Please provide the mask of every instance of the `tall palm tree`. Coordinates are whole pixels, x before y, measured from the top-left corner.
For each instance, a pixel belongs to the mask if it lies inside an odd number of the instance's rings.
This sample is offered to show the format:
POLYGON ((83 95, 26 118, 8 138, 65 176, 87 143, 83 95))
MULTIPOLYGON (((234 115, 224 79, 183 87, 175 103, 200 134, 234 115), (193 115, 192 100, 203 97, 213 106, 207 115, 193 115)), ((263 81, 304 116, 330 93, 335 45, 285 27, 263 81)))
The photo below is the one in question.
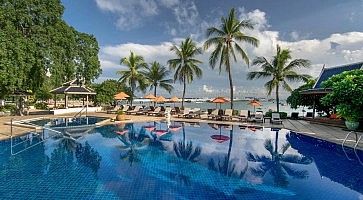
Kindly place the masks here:
POLYGON ((292 59, 290 50, 286 49, 281 49, 279 45, 277 45, 277 50, 276 54, 270 62, 264 57, 258 57, 253 60, 253 64, 261 67, 263 71, 256 71, 248 73, 248 79, 251 80, 261 78, 270 78, 272 79, 265 83, 265 87, 268 91, 268 95, 271 95, 271 93, 275 88, 276 96, 276 104, 277 112, 279 112, 279 89, 281 85, 287 91, 291 92, 292 90, 287 81, 307 81, 312 77, 305 74, 298 74, 295 70, 299 68, 308 68, 310 65, 310 61, 305 59, 295 59, 289 62, 290 59, 292 59))
POLYGON ((141 56, 136 55, 135 53, 131 52, 130 56, 121 59, 120 62, 121 65, 125 65, 128 69, 117 71, 117 74, 121 75, 120 82, 127 85, 131 88, 131 106, 135 95, 135 91, 140 89, 140 90, 144 91, 146 87, 146 80, 142 71, 143 70, 147 68, 147 64, 145 62, 143 57, 141 56))
POLYGON ((174 88, 171 84, 172 82, 173 84, 173 80, 168 78, 169 74, 170 76, 170 72, 166 67, 159 65, 161 64, 155 61, 153 63, 152 62, 150 67, 149 67, 143 72, 146 79, 150 85, 150 90, 154 89, 154 96, 157 96, 157 87, 164 89, 170 93, 174 88))
POLYGON ((180 46, 173 45, 170 50, 174 52, 176 56, 176 58, 168 60, 168 63, 171 69, 175 70, 174 78, 174 82, 178 81, 183 84, 182 107, 184 107, 184 102, 186 86, 187 83, 191 83, 195 77, 201 78, 202 74, 202 71, 197 64, 201 64, 202 62, 194 58, 198 55, 202 53, 202 49, 197 47, 196 43, 191 40, 191 38, 187 38, 183 41, 182 41, 180 46))
POLYGON ((233 109, 233 85, 231 63, 231 57, 235 63, 237 60, 237 56, 241 56, 242 60, 249 66, 249 59, 245 51, 240 45, 239 42, 244 42, 256 47, 258 46, 258 41, 255 37, 249 36, 241 32, 241 29, 254 29, 253 24, 248 20, 244 20, 240 21, 237 19, 235 9, 231 9, 228 18, 221 17, 221 23, 219 27, 212 27, 207 29, 207 37, 210 37, 204 44, 204 49, 207 49, 214 45, 215 48, 210 55, 209 62, 210 66, 214 69, 219 59, 219 72, 221 73, 223 65, 228 74, 230 90, 231 105, 231 109, 233 109))

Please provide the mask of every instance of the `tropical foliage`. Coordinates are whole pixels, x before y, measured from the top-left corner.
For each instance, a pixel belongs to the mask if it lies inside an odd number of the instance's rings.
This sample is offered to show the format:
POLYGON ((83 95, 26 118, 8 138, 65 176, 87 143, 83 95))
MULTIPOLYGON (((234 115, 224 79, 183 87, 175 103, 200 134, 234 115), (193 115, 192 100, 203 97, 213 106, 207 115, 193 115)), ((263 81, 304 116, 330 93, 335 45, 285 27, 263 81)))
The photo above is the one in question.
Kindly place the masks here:
POLYGON ((349 121, 357 121, 363 117, 363 112, 362 114, 363 106, 363 70, 353 70, 351 71, 347 71, 329 78, 327 81, 323 82, 323 87, 332 89, 332 92, 327 95, 321 99, 322 103, 326 105, 335 105, 337 110, 338 114, 344 118, 349 121))
POLYGON ((65 22, 62 18, 64 8, 59 0, 39 1, 35 0, 21 1, 3 0, 0 6, 0 80, 0 98, 17 90, 32 90, 35 94, 41 88, 53 88, 68 80, 75 78, 77 74, 83 77, 88 84, 99 76, 101 72, 100 63, 98 57, 98 53, 99 49, 97 41, 94 36, 79 32, 65 22), (45 75, 48 70, 52 75, 49 79, 45 75))
POLYGON ((221 19, 221 23, 219 27, 212 27, 207 29, 207 35, 209 38, 204 44, 204 49, 208 49, 212 46, 215 47, 210 56, 209 61, 210 66, 214 69, 219 59, 219 72, 221 73, 223 65, 228 75, 230 88, 231 108, 233 110, 233 89, 232 70, 231 61, 237 62, 237 56, 240 56, 245 63, 249 66, 249 59, 244 49, 240 46, 239 42, 244 42, 256 47, 258 44, 258 40, 253 37, 241 32, 241 29, 254 29, 253 25, 250 20, 246 20, 238 21, 236 14, 235 9, 231 9, 228 18, 222 17, 221 19))
POLYGON ((120 61, 120 64, 127 67, 126 69, 117 71, 117 73, 121 76, 119 80, 121 83, 126 85, 131 88, 131 106, 136 90, 138 90, 145 91, 147 84, 145 77, 143 73, 143 70, 147 69, 147 65, 145 62, 143 57, 135 54, 134 52, 131 52, 129 57, 122 58, 120 61))
POLYGON ((144 75, 146 79, 150 85, 150 90, 154 89, 154 96, 157 96, 157 87, 159 87, 169 92, 169 93, 173 90, 173 86, 170 84, 173 83, 173 80, 168 78, 170 74, 170 72, 166 67, 162 66, 158 62, 154 61, 155 62, 151 63, 151 66, 147 68, 144 72, 144 75))
POLYGON ((277 112, 279 112, 279 92, 280 86, 287 91, 291 92, 292 90, 287 81, 308 81, 311 77, 305 74, 300 74, 295 70, 301 68, 306 68, 310 66, 310 62, 305 59, 295 59, 290 61, 292 58, 290 50, 286 49, 282 49, 278 44, 276 54, 270 62, 264 57, 258 57, 253 60, 253 64, 262 68, 262 71, 256 71, 248 73, 248 79, 252 80, 260 78, 268 78, 272 79, 265 83, 265 88, 267 89, 268 95, 271 95, 272 91, 275 90, 276 98, 276 104, 277 112))
POLYGON ((94 103, 97 105, 110 105, 114 103, 114 94, 115 96, 118 92, 123 91, 130 95, 131 93, 130 88, 127 87, 119 82, 115 80, 105 80, 105 81, 99 84, 94 84, 93 87, 96 93, 94 100, 94 103))
POLYGON ((184 107, 184 101, 186 89, 186 84, 192 82, 196 78, 202 78, 202 70, 197 66, 203 62, 196 59, 196 56, 202 53, 202 49, 197 47, 196 43, 191 40, 191 38, 187 38, 183 41, 182 41, 180 46, 173 45, 170 50, 175 53, 176 58, 168 60, 168 63, 171 69, 175 70, 174 77, 174 82, 179 81, 183 86, 182 103, 182 107, 184 107))

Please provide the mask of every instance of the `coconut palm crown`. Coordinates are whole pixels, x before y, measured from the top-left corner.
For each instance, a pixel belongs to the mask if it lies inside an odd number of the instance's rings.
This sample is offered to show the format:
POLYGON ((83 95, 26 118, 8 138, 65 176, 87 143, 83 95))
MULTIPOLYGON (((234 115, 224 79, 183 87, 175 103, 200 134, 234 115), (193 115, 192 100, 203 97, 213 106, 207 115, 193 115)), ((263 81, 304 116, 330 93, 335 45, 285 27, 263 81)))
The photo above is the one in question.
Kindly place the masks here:
POLYGON ((264 57, 258 57, 254 59, 252 64, 261 67, 263 71, 257 71, 249 72, 247 76, 249 80, 261 78, 268 78, 272 79, 265 83, 265 87, 267 90, 269 96, 275 88, 276 96, 276 107, 278 113, 279 111, 279 92, 280 86, 287 91, 291 92, 292 90, 287 81, 308 81, 312 77, 305 74, 298 74, 295 70, 299 68, 306 68, 310 67, 310 61, 305 59, 295 59, 290 61, 292 57, 289 49, 283 49, 277 44, 277 50, 276 54, 270 62, 264 57))
POLYGON ((173 45, 170 50, 175 53, 176 58, 168 60, 168 64, 171 69, 175 71, 174 76, 174 82, 178 81, 183 84, 182 107, 184 107, 184 101, 186 88, 186 84, 192 82, 196 78, 202 78, 202 71, 198 65, 202 63, 202 62, 196 59, 196 56, 202 53, 202 49, 197 47, 196 43, 191 40, 191 38, 187 38, 183 41, 182 41, 180 46, 173 45))
POLYGON ((145 77, 150 85, 150 90, 154 89, 154 96, 157 96, 157 87, 159 87, 169 92, 169 93, 173 90, 173 86, 170 84, 173 83, 173 79, 169 79, 170 71, 165 67, 161 65, 157 62, 155 61, 153 62, 152 62, 150 67, 148 68, 143 72, 145 77))
POLYGON ((233 88, 232 71, 231 67, 233 61, 237 63, 237 58, 239 57, 249 66, 249 59, 245 51, 239 43, 242 42, 247 43, 253 46, 257 47, 259 42, 255 37, 249 36, 241 32, 241 29, 253 29, 254 27, 250 20, 243 20, 241 21, 237 19, 235 9, 231 9, 228 18, 222 17, 221 19, 221 23, 219 27, 212 27, 207 29, 207 37, 209 38, 204 44, 204 49, 206 50, 213 46, 214 48, 210 56, 209 61, 210 66, 214 69, 219 59, 219 72, 222 72, 223 67, 228 74, 230 90, 231 105, 231 109, 233 109, 233 88))
POLYGON ((134 52, 131 52, 129 57, 125 57, 120 60, 120 64, 125 66, 128 68, 126 69, 117 71, 117 73, 121 76, 119 80, 122 83, 128 85, 131 89, 131 104, 132 106, 132 101, 136 90, 140 90, 144 91, 146 87, 146 80, 142 71, 143 70, 147 68, 147 64, 145 62, 143 57, 135 54, 134 52))

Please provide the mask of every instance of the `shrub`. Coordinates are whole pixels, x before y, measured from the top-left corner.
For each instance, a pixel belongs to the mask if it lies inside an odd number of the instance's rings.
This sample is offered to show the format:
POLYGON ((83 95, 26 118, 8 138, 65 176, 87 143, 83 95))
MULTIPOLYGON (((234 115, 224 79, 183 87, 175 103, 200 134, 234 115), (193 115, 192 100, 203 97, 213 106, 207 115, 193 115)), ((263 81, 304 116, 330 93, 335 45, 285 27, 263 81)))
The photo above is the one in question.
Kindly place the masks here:
MULTIPOLYGON (((285 112, 279 112, 280 114, 280 118, 283 119, 287 119, 287 113, 285 112)), ((271 117, 273 112, 271 111, 269 111, 265 113, 266 118, 267 117, 271 117)))
POLYGON ((338 114, 344 118, 349 121, 357 121, 363 117, 362 111, 363 109, 363 70, 350 70, 352 71, 347 71, 337 75, 333 76, 326 81, 323 82, 323 86, 326 88, 331 88, 333 91, 321 99, 322 103, 326 105, 335 105, 337 109, 338 114))
POLYGON ((14 114, 16 111, 16 106, 12 104, 7 104, 5 106, 1 107, 0 106, 0 111, 3 112, 11 112, 9 113, 14 114))
POLYGON ((45 110, 49 109, 48 108, 48 107, 47 103, 43 102, 37 102, 39 103, 35 103, 34 106, 36 109, 45 110))

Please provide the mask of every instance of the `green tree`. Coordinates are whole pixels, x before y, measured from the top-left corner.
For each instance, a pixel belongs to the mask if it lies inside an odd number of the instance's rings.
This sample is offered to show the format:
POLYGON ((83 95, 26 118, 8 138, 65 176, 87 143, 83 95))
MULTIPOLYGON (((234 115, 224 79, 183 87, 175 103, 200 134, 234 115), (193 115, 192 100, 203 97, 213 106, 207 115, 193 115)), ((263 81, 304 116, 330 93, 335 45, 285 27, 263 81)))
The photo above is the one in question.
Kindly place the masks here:
POLYGON ((98 77, 101 72, 100 64, 98 60, 98 52, 99 48, 96 39, 91 35, 79 32, 67 24, 62 18, 64 8, 59 0, 51 0, 47 1, 31 0, 23 1, 3 0, 0 6, 0 91, 0 98, 17 90, 31 90, 36 94, 40 88, 53 88, 68 80, 75 78, 78 72, 88 83, 98 77), (45 74, 48 69, 52 74, 48 82, 45 74))
POLYGON ((363 109, 363 70, 350 70, 337 75, 335 75, 322 83, 323 87, 332 89, 332 92, 331 92, 321 99, 322 103, 328 106, 335 105, 338 113, 340 115, 349 121, 356 122, 363 117, 362 111, 363 109))
POLYGON ((93 87, 95 89, 96 95, 94 101, 97 105, 102 105, 106 104, 111 105, 114 103, 114 94, 115 96, 118 92, 123 91, 128 94, 130 95, 131 93, 130 89, 116 80, 113 80, 109 79, 111 80, 106 80, 103 82, 99 84, 94 84, 93 87))
POLYGON ((149 67, 143 72, 146 79, 150 85, 150 90, 154 89, 154 96, 157 96, 157 87, 164 89, 170 93, 173 89, 173 86, 170 84, 173 83, 173 80, 168 78, 170 74, 170 72, 166 67, 159 65, 161 64, 155 61, 156 62, 151 63, 151 66, 149 67))
POLYGON ((190 84, 194 79, 195 77, 200 78, 202 77, 202 71, 198 65, 203 63, 194 57, 202 53, 202 49, 197 47, 196 43, 191 40, 191 38, 187 38, 183 41, 182 41, 180 46, 173 45, 170 50, 176 54, 176 58, 168 60, 168 64, 171 69, 175 70, 174 77, 174 82, 179 81, 183 86, 182 103, 182 107, 184 107, 184 101, 186 89, 186 83, 190 84))
POLYGON ((237 62, 237 56, 241 56, 242 60, 249 66, 249 59, 244 49, 240 46, 239 42, 244 42, 256 47, 258 46, 258 40, 241 32, 241 29, 254 29, 253 24, 249 20, 245 20, 239 21, 236 16, 235 8, 231 8, 228 18, 222 17, 221 19, 221 23, 219 27, 212 27, 207 29, 207 35, 209 38, 204 44, 204 49, 208 49, 212 46, 215 47, 210 56, 209 61, 210 66, 214 69, 219 59, 219 72, 222 73, 222 66, 224 66, 226 71, 228 75, 230 90, 231 105, 231 109, 233 109, 233 87, 231 59, 232 58, 234 62, 237 62))
POLYGON ((305 59, 295 59, 291 61, 291 54, 290 50, 286 49, 281 49, 279 45, 277 45, 277 52, 270 63, 265 57, 258 57, 253 60, 253 65, 256 65, 262 68, 262 71, 256 71, 248 73, 248 79, 251 80, 261 78, 273 78, 264 84, 269 96, 275 88, 276 98, 276 104, 277 112, 279 112, 279 89, 281 85, 286 91, 292 92, 292 90, 290 86, 287 81, 306 81, 312 78, 308 75, 304 74, 298 74, 295 70, 299 68, 305 68, 310 67, 310 62, 305 59))
POLYGON ((146 87, 147 83, 144 74, 141 72, 145 69, 147 69, 147 65, 145 62, 143 57, 141 56, 136 55, 135 53, 131 52, 129 57, 122 58, 120 61, 120 64, 125 66, 128 68, 123 70, 117 71, 117 72, 121 77, 119 80, 121 83, 126 85, 131 88, 131 105, 132 105, 136 90, 140 90, 144 91, 146 87))

